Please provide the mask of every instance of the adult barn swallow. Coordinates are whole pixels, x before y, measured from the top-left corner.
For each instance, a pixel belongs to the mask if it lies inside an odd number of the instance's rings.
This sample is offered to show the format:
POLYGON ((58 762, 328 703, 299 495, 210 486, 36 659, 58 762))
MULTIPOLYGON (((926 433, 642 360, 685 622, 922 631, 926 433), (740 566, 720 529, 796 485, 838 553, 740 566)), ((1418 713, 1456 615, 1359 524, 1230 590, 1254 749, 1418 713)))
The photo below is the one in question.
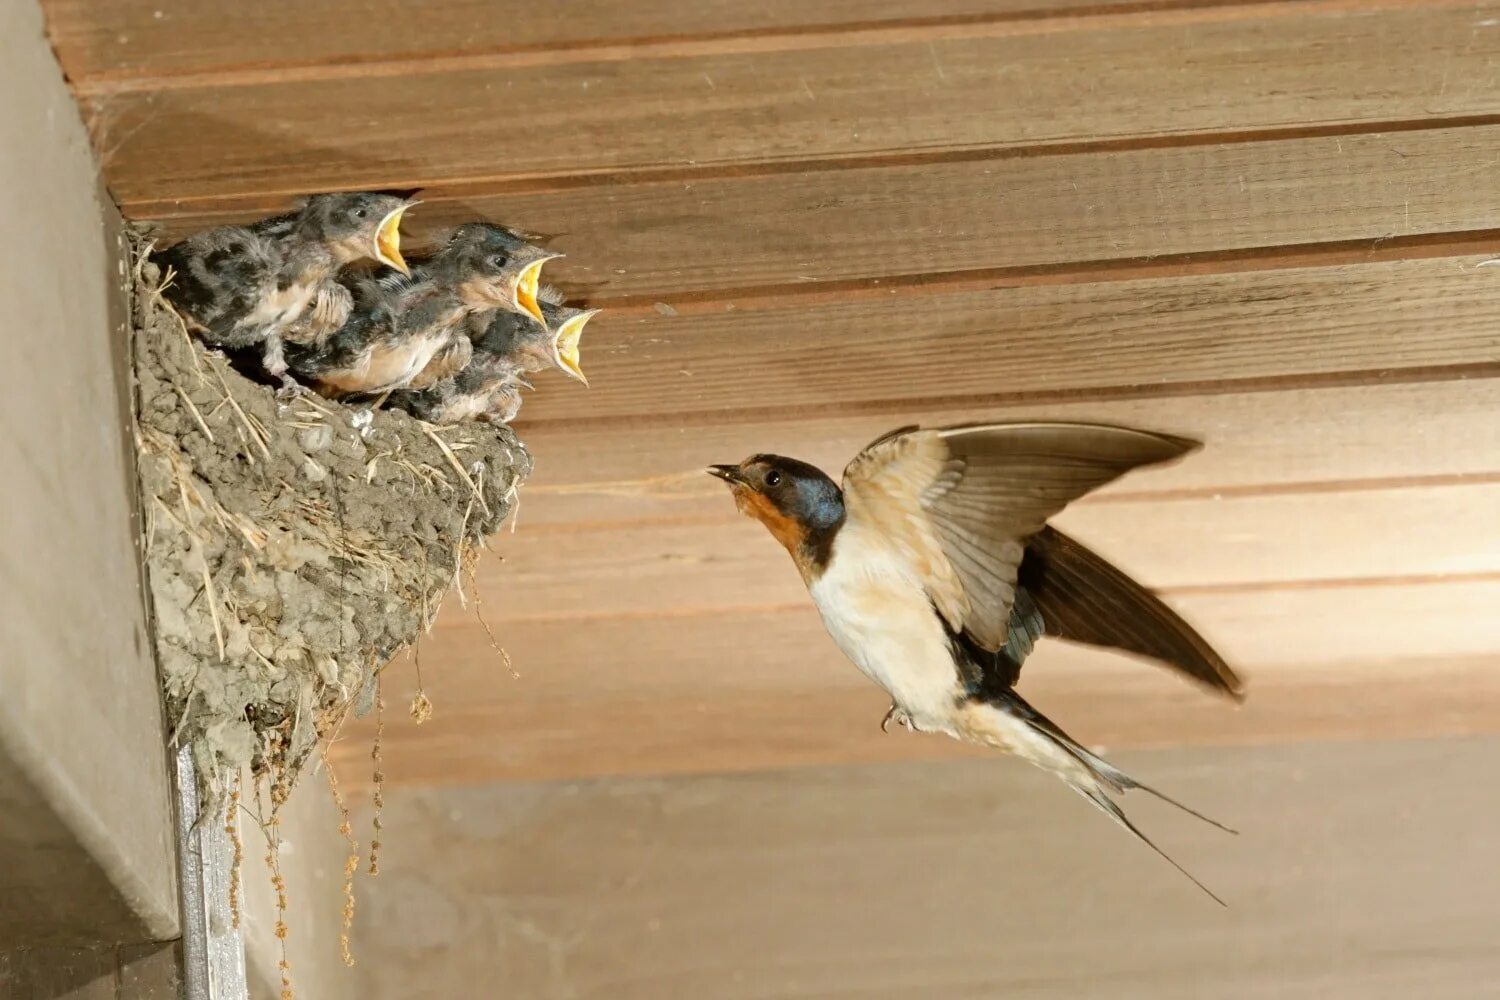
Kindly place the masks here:
POLYGON ((527 244, 504 228, 486 223, 470 223, 458 228, 433 256, 413 270, 410 276, 390 275, 356 284, 355 306, 347 322, 333 336, 304 350, 297 344, 287 351, 292 370, 331 397, 374 394, 405 388, 424 389, 461 370, 471 358, 472 346, 466 332, 466 320, 473 314, 501 310, 540 318, 541 310, 536 298, 540 269, 545 262, 560 256, 527 244))
POLYGON ((399 226, 403 213, 414 204, 396 196, 371 193, 344 193, 312 196, 300 211, 247 226, 224 226, 190 237, 153 256, 158 264, 175 272, 165 294, 191 329, 210 345, 233 349, 261 346, 263 367, 290 388, 283 348, 286 338, 315 339, 341 327, 350 310, 350 295, 335 279, 341 267, 368 257, 404 273, 408 269, 399 250, 399 226))
POLYGON ((1242 682, 1207 642, 1159 598, 1096 554, 1045 523, 1068 503, 1135 468, 1175 460, 1200 445, 1182 438, 1112 426, 1065 423, 1002 423, 927 429, 905 427, 875 440, 846 467, 841 487, 815 466, 766 453, 707 470, 730 485, 738 509, 761 522, 791 554, 830 635, 858 668, 892 695, 891 717, 915 730, 939 733, 1014 754, 1056 775, 1161 856, 1222 905, 1222 901, 1145 837, 1110 796, 1139 788, 1225 830, 1221 825, 1133 779, 1084 747, 1024 700, 1015 689, 1022 664, 1038 639, 1048 636, 1117 649, 1155 660, 1218 693, 1241 699, 1242 682))

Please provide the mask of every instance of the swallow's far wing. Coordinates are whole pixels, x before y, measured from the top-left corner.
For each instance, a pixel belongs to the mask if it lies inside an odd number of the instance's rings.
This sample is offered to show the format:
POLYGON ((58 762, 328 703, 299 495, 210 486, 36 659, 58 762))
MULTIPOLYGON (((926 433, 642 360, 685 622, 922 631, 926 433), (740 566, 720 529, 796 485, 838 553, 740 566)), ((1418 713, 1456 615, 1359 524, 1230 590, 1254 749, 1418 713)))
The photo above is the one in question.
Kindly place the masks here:
POLYGON ((1219 653, 1193 628, 1151 591, 1080 543, 1049 525, 1032 537, 1019 572, 1019 592, 1027 595, 1043 634, 1075 642, 1111 648, 1157 661, 1211 690, 1243 701, 1243 683, 1219 653))
POLYGON ((921 577, 934 604, 953 630, 967 633, 983 650, 998 651, 1008 642, 1018 570, 1029 538, 1070 502, 1137 467, 1173 460, 1198 447, 1196 441, 1115 426, 1073 423, 1008 423, 894 431, 863 450, 845 469, 843 486, 849 519, 874 529, 903 550, 921 577))

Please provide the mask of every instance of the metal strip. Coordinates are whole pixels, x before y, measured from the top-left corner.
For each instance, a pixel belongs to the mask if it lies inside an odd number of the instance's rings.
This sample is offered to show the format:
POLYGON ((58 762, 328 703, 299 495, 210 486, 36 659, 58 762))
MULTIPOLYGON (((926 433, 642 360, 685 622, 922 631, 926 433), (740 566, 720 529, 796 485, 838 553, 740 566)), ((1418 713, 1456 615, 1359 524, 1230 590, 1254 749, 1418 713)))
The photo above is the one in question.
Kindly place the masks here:
POLYGON ((232 875, 232 849, 223 823, 210 816, 199 823, 200 798, 190 747, 183 746, 176 755, 176 778, 178 794, 179 861, 182 907, 185 1000, 248 1000, 244 945, 241 932, 234 927, 229 907, 229 886, 232 875))

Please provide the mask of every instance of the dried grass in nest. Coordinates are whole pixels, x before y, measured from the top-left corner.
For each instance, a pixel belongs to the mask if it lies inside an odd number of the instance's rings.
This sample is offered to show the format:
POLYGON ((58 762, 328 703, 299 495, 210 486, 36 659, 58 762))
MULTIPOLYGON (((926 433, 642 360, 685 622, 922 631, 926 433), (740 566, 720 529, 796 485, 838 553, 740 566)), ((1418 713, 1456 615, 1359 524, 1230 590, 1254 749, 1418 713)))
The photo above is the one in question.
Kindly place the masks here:
POLYGON ((219 816, 242 767, 271 782, 272 818, 320 741, 336 730, 351 710, 362 715, 374 705, 378 672, 428 629, 445 593, 469 572, 485 541, 512 511, 532 460, 508 428, 480 423, 434 429, 407 416, 307 397, 280 405, 271 390, 244 377, 223 357, 197 343, 160 295, 167 276, 146 261, 138 240, 133 351, 136 379, 136 442, 145 516, 145 550, 157 648, 175 740, 191 747, 207 809, 219 816))

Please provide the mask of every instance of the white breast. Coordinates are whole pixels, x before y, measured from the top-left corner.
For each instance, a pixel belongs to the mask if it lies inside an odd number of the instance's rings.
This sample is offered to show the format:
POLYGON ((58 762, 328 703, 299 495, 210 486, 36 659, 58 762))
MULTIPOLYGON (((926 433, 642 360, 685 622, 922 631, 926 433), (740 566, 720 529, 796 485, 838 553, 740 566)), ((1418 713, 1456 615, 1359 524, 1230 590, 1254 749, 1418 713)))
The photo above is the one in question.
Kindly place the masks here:
POLYGON ((945 632, 915 574, 873 536, 847 522, 834 541, 832 556, 823 574, 808 587, 828 631, 840 648, 862 672, 881 685, 922 730, 954 733, 954 711, 960 688, 945 632))

